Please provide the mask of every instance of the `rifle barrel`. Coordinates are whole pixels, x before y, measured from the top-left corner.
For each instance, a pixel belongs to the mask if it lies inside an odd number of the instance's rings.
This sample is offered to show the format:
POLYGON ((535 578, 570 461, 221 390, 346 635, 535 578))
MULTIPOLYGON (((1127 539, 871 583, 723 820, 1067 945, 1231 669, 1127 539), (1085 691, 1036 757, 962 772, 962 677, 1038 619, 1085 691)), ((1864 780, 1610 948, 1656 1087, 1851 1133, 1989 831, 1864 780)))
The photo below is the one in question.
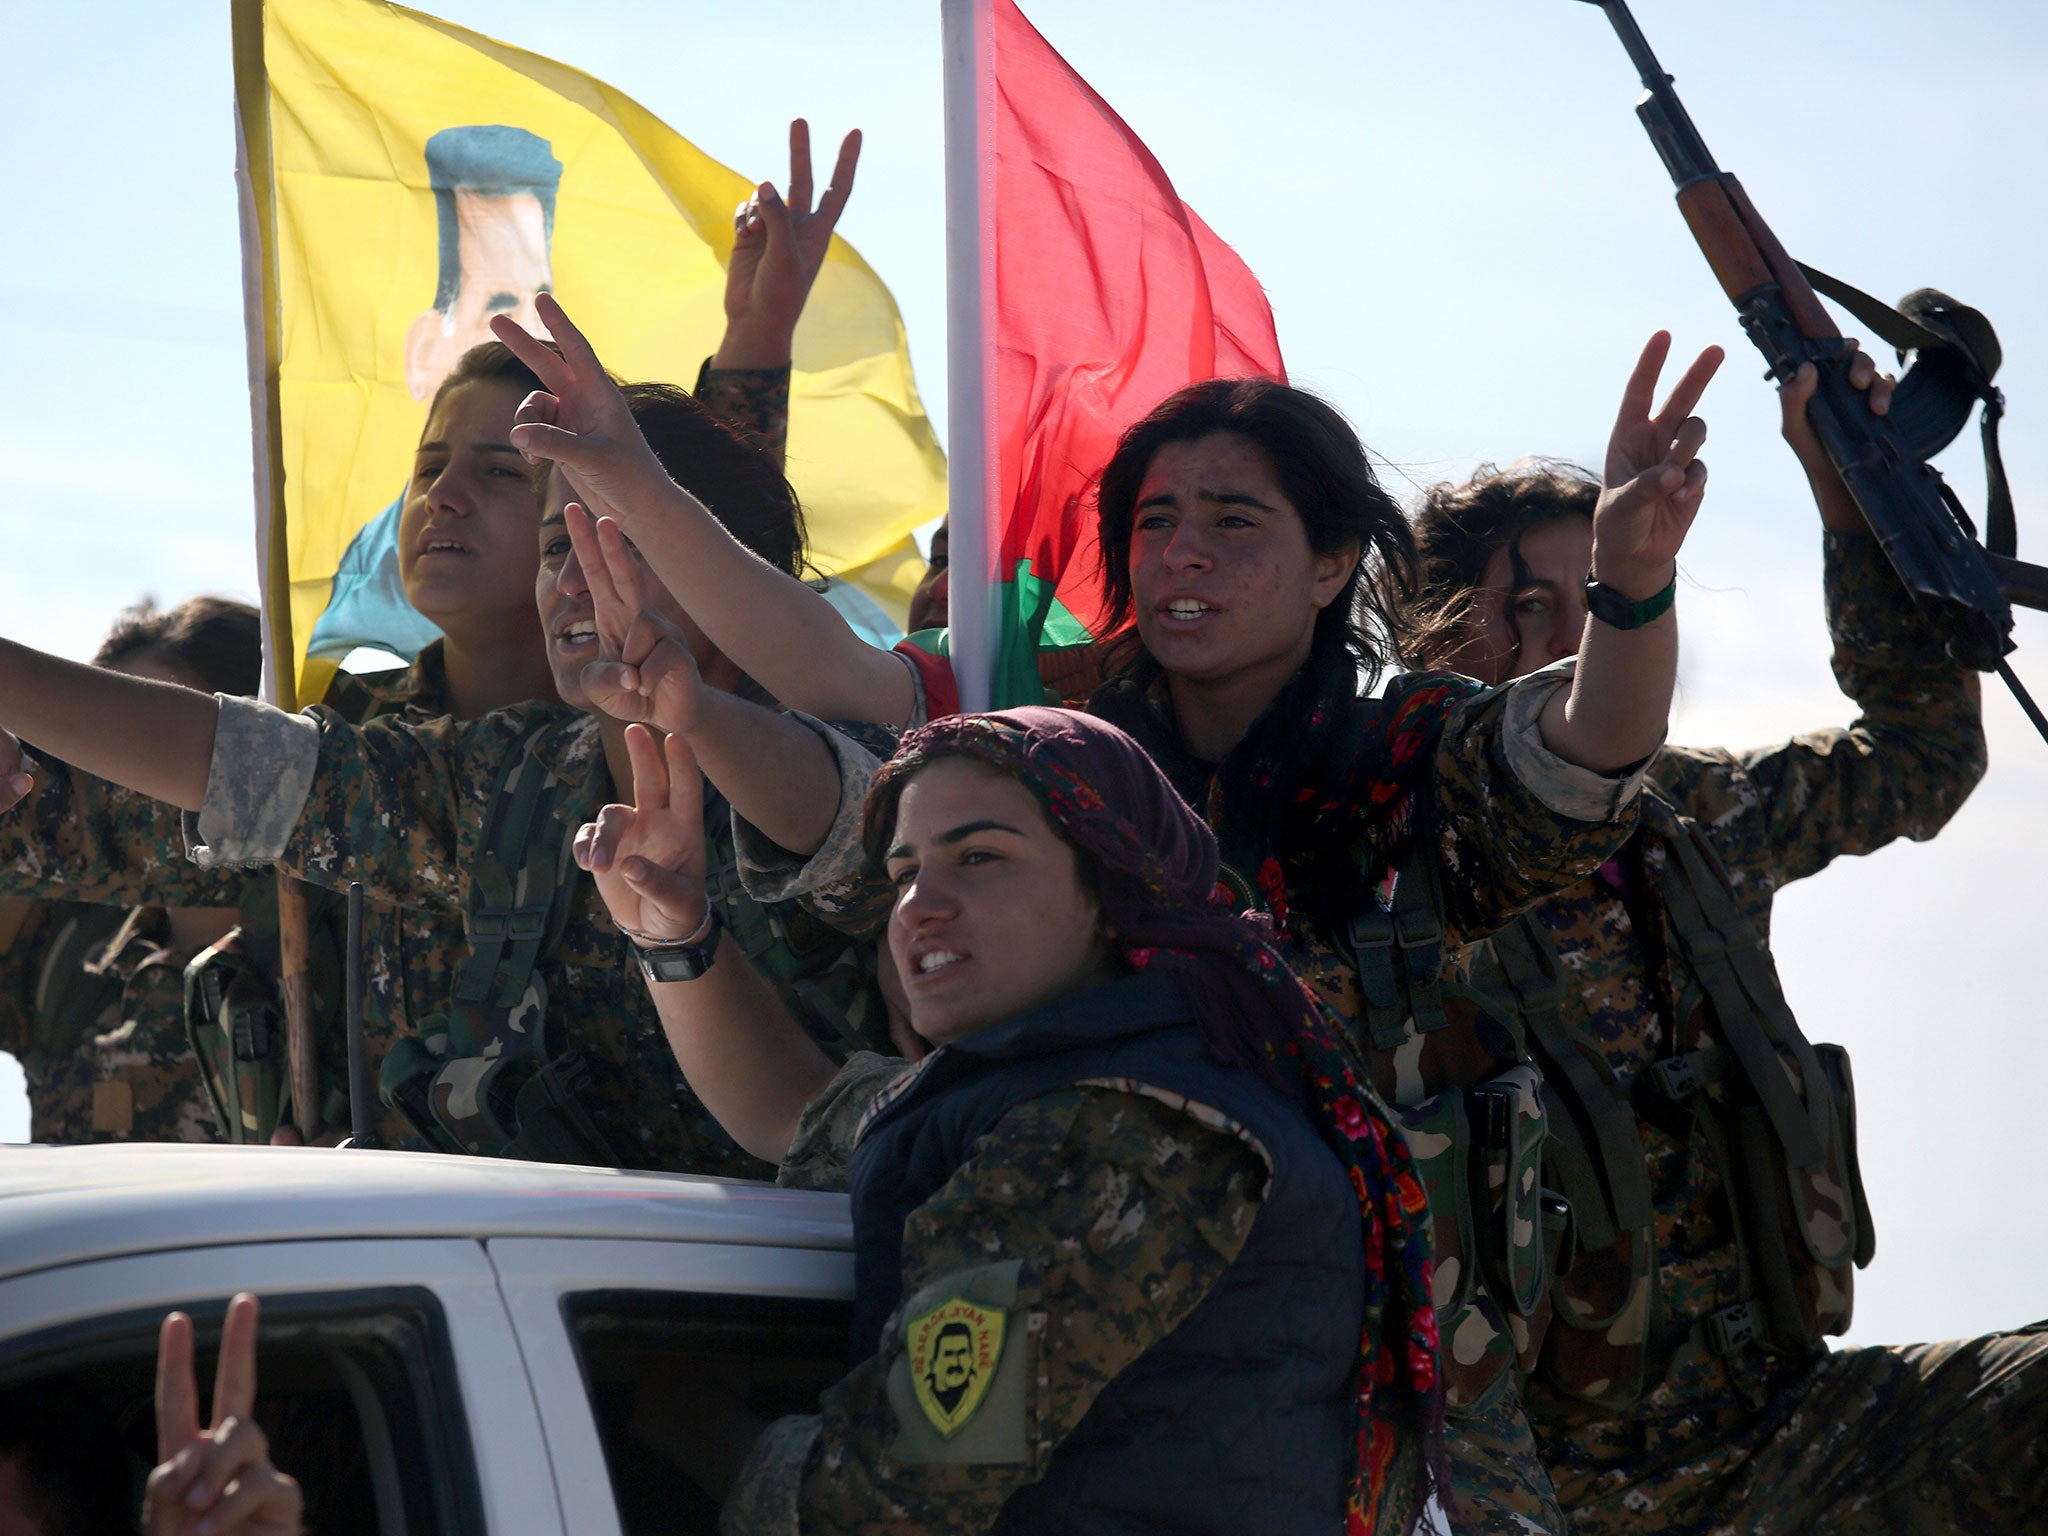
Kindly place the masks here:
POLYGON ((1681 186, 1700 178, 1722 174, 1673 87, 1673 77, 1662 68, 1624 0, 1586 0, 1603 10, 1636 68, 1646 93, 1636 110, 1674 181, 1681 186))

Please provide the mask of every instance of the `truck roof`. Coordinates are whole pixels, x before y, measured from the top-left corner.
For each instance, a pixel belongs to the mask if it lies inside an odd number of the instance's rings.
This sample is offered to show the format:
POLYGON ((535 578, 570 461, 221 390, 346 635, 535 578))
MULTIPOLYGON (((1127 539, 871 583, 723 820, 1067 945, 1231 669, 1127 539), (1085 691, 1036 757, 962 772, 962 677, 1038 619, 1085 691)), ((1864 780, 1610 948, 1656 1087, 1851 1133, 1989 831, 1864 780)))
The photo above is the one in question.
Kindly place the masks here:
POLYGON ((0 1148, 0 1279, 61 1264, 182 1248, 329 1238, 457 1236, 619 1238, 844 1250, 852 1246, 846 1197, 745 1181, 422 1153, 170 1144, 0 1148))

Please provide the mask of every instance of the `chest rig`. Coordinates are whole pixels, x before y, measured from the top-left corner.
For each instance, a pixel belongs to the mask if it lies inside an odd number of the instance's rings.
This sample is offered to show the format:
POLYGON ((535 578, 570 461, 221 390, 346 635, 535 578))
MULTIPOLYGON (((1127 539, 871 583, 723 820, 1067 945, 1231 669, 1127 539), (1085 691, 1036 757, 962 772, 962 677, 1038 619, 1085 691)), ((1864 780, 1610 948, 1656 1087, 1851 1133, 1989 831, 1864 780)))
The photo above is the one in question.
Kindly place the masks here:
MULTIPOLYGON (((1357 977, 1357 1006, 1337 1006, 1406 1139, 1429 1200, 1446 1407, 1453 1418, 1479 1410, 1506 1388, 1514 1367, 1532 1365, 1549 1310, 1549 1249, 1561 1225, 1546 1218, 1541 1172, 1546 1140, 1540 1073, 1518 1048, 1516 1031, 1493 1018, 1495 999, 1466 985, 1446 948, 1442 892, 1427 808, 1418 803, 1419 828, 1400 863, 1373 880, 1361 875, 1358 907, 1327 948, 1357 977)), ((1319 942, 1298 934, 1288 957, 1305 979, 1324 979, 1319 942)), ((1257 886, 1226 863, 1224 881, 1247 906, 1265 906, 1257 886)))
POLYGON ((581 1053, 571 1047, 561 1020, 551 1018, 543 966, 558 945, 570 915, 576 876, 565 812, 576 787, 552 766, 542 746, 562 722, 545 716, 527 728, 504 759, 491 794, 483 831, 470 872, 463 918, 471 952, 456 972, 446 1011, 421 1018, 417 1034, 396 1041, 380 1071, 380 1095, 437 1148, 470 1154, 616 1166, 620 1160, 579 1099, 588 1071, 581 1053))
POLYGON ((1544 925, 1527 913, 1477 948, 1473 979, 1519 1027, 1543 1073, 1549 1138, 1545 1177, 1568 1201, 1570 1234, 1552 1288, 1555 1322, 1537 1372, 1548 1387, 1609 1409, 1626 1409, 1663 1378, 1681 1351, 1799 1357, 1850 1325, 1853 1268, 1869 1263, 1875 1242, 1856 1157, 1853 1087, 1846 1051, 1806 1040, 1787 1005, 1763 936, 1742 911, 1726 872, 1698 824, 1658 801, 1665 826, 1653 910, 1660 910, 1668 966, 1671 1031, 1661 1056, 1633 1074, 1616 1073, 1589 1036, 1565 1023, 1563 970, 1544 925), (1662 1130, 1688 1157, 1693 1138, 1701 1139, 1730 1206, 1740 1292, 1699 1318, 1667 1316, 1658 1287, 1658 1199, 1645 1127, 1662 1130))
MULTIPOLYGON (((582 874, 572 858, 573 826, 590 801, 587 786, 558 770, 548 749, 564 725, 554 716, 532 725, 507 754, 492 794, 470 877, 463 918, 472 951, 456 974, 446 1012, 427 1016, 386 1055, 379 1091, 433 1146, 474 1155, 619 1166, 621 1155, 589 1109, 590 1066, 550 1003, 546 975, 573 914, 582 874)), ((886 1020, 862 950, 791 903, 764 905, 744 891, 725 801, 706 785, 707 893, 742 952, 781 989, 808 1029, 839 1056, 886 1038, 886 1020)), ((613 963, 637 996, 639 984, 621 936, 613 963)))

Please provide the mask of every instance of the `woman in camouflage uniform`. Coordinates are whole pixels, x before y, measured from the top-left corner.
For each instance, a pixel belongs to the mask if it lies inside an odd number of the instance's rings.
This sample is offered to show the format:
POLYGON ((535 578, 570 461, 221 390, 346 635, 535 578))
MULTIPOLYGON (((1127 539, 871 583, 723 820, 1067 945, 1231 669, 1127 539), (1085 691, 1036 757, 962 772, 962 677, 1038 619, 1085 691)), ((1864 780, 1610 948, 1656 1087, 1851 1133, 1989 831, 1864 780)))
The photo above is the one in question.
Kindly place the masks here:
MULTIPOLYGON (((167 904, 124 906, 28 894, 0 896, 0 1046, 21 1061, 29 1089, 31 1139, 56 1144, 120 1141, 212 1141, 221 1139, 185 1029, 184 970, 193 957, 237 927, 259 921, 265 893, 254 882, 229 878, 208 902, 166 896, 167 904)), ((93 658, 95 666, 209 692, 252 696, 261 681, 260 619, 253 606, 216 597, 198 597, 159 612, 146 601, 122 615, 93 658)))
MULTIPOLYGON (((1844 856, 1935 834, 1962 803, 1986 766, 1976 675, 1948 658, 1897 582, 1805 417, 1815 380, 1810 365, 1783 393, 1783 432, 1806 470, 1824 525, 1827 611, 1838 681, 1860 707, 1857 722, 1747 751, 1666 746, 1650 766, 1639 827, 1612 861, 1532 909, 1471 953, 1470 970, 1536 1050, 1555 1106, 1549 1178, 1571 1201, 1575 1251, 1555 1283, 1556 1316, 1522 1397, 1572 1530, 1591 1536, 1719 1530, 1840 1535, 2037 1530, 2048 1511, 2048 1335, 2036 1330, 1929 1346, 1827 1350, 1822 1336, 1847 1330, 1853 1269, 1871 1258, 1872 1232, 1856 1166, 1847 1054, 1806 1040, 1779 991, 1767 940, 1774 892, 1844 856)), ((1432 659, 1500 684, 1576 652, 1590 631, 1582 594, 1597 481, 1571 466, 1536 462, 1431 490, 1415 516, 1431 611, 1450 618, 1432 659)), ((1882 413, 1891 390, 1866 357, 1853 375, 1882 413)))
MULTIPOLYGON (((785 1182, 852 1188, 856 1246, 855 1368, 814 1415, 766 1425, 727 1505, 724 1529, 764 1536, 812 1530, 1405 1531, 1439 1458, 1416 1455, 1438 1411, 1422 1194, 1401 1145, 1341 1033, 1218 888, 1215 840, 1134 743, 1110 725, 1066 710, 1028 709, 944 720, 913 733, 879 778, 866 808, 866 842, 897 894, 887 934, 917 1030, 940 1047, 920 1064, 868 1055, 835 1070, 720 933, 705 900, 696 768, 679 740, 634 734, 636 806, 611 806, 577 841, 619 924, 633 933, 685 1071, 743 1144, 782 1163, 785 1182)), ((695 1470, 721 1483, 754 1431, 721 1405, 695 1470)))

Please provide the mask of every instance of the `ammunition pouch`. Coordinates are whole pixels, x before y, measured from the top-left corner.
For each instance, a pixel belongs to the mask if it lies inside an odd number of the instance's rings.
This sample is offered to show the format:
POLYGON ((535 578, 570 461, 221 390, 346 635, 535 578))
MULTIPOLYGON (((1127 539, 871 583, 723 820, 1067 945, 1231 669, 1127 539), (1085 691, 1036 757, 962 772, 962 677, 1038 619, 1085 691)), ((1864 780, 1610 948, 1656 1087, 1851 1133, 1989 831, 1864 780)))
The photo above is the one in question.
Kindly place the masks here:
POLYGON ((269 976, 241 951, 242 929, 238 926, 188 964, 184 971, 186 1032, 222 1139, 235 1144, 268 1144, 272 1133, 292 1116, 284 1013, 269 976))
MULTIPOLYGON (((1540 1072, 1515 1045, 1509 1029, 1499 1041, 1472 1041, 1469 1054, 1452 1068, 1454 1075, 1492 1074, 1470 1085, 1447 1087, 1418 1102, 1392 1105, 1429 1198, 1436 1297, 1447 1410, 1455 1416, 1478 1412, 1505 1390, 1515 1367, 1530 1367, 1547 1323, 1550 1258, 1562 1221, 1546 1218, 1541 1178, 1547 1118, 1540 1072), (1524 1058, 1501 1070, 1498 1050, 1524 1058)), ((1373 901, 1349 923, 1345 937, 1360 989, 1364 1043, 1377 1053, 1396 1053, 1460 1019, 1479 1031, 1497 1011, 1493 999, 1446 977, 1442 896, 1426 814, 1413 837, 1413 851, 1396 873, 1388 906, 1373 901)))
MULTIPOLYGON (((1374 902, 1351 919, 1346 938, 1361 994, 1367 1043, 1374 1051, 1391 1052, 1403 1045, 1411 1026, 1416 1034, 1429 1034, 1449 1024, 1441 979, 1444 935, 1441 900, 1434 859, 1412 855, 1396 875, 1391 909, 1383 910, 1374 902)), ((1419 832, 1415 842, 1423 845, 1427 838, 1419 832)))
POLYGON ((468 1030, 451 1030, 449 1014, 423 1019, 418 1034, 395 1041, 380 1070, 380 1098, 400 1111, 429 1144, 440 1150, 472 1155, 618 1167, 618 1155, 583 1107, 581 1096, 589 1071, 581 1053, 553 1048, 545 1022, 545 991, 537 977, 524 1013, 537 1030, 527 1045, 489 1055, 458 1051, 451 1040, 457 1033, 474 1041, 468 1030))
POLYGON ((1565 1029, 1558 1014, 1557 957, 1539 923, 1525 916, 1486 942, 1479 971, 1520 1020, 1544 1076, 1549 1135, 1546 1175, 1570 1206, 1570 1232, 1552 1289, 1555 1321, 1539 1370, 1548 1387, 1610 1410, 1625 1410, 1667 1373, 1680 1352, 1804 1356, 1850 1324, 1852 1271, 1873 1255, 1872 1227, 1856 1158, 1853 1089, 1845 1051, 1808 1043, 1793 1020, 1762 940, 1743 916, 1710 845, 1683 817, 1658 883, 1670 935, 1674 976, 1683 978, 1675 1015, 1688 1049, 1650 1064, 1627 1081, 1617 1076, 1593 1043, 1565 1029), (1664 1128, 1682 1141, 1696 1130, 1705 1137, 1733 1210, 1745 1294, 1687 1328, 1663 1315, 1657 1290, 1656 1223, 1643 1123, 1664 1128))
POLYGON ((1547 1304, 1550 1254, 1558 1223, 1547 1219, 1541 1177, 1546 1135, 1541 1076, 1535 1067, 1524 1062, 1479 1085, 1448 1088, 1416 1105, 1395 1109, 1430 1203, 1436 1298, 1448 1410, 1455 1415, 1476 1412, 1494 1399, 1542 1336, 1547 1304))

